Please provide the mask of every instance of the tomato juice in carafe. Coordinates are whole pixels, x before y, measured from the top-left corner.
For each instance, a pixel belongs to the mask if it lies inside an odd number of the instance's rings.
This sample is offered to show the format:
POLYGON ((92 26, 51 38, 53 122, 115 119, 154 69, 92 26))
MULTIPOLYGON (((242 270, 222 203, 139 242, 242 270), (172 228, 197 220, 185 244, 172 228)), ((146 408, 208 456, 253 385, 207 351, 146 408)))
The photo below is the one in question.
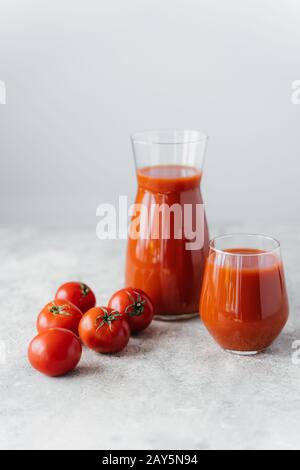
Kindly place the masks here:
POLYGON ((136 169, 138 188, 135 203, 139 210, 133 217, 127 246, 126 269, 126 285, 144 290, 150 297, 154 303, 156 315, 165 319, 184 318, 192 316, 198 311, 199 300, 205 263, 208 251, 208 232, 200 186, 202 174, 202 166, 207 139, 205 135, 198 131, 156 131, 136 134, 133 138, 133 146, 136 162, 136 169), (139 233, 132 233, 138 226, 139 233))

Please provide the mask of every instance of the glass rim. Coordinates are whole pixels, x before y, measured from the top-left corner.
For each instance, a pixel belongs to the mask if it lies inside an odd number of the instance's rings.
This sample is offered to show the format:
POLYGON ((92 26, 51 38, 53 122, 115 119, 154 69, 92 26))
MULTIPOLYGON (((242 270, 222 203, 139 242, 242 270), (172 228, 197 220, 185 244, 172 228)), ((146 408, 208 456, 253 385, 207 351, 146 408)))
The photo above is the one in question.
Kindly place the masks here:
POLYGON ((130 136, 133 143, 136 143, 148 145, 179 145, 194 144, 207 141, 209 137, 204 131, 197 129, 191 129, 185 128, 181 129, 175 128, 165 128, 160 129, 152 129, 140 131, 134 133, 130 136), (184 140, 176 140, 172 142, 167 140, 163 141, 164 140, 158 141, 159 140, 149 139, 151 134, 168 133, 172 133, 170 132, 177 133, 182 133, 188 132, 193 133, 198 135, 198 138, 192 138, 184 140))
MULTIPOLYGON (((239 257, 258 256, 262 256, 273 253, 281 247, 280 242, 276 238, 262 234, 256 233, 232 233, 230 234, 226 234, 217 236, 213 238, 209 241, 209 248, 215 252, 231 256, 239 257), (270 241, 274 243, 274 248, 268 250, 264 250, 260 253, 249 254, 251 253, 233 253, 229 252, 224 249, 216 248, 213 244, 217 241, 223 239, 230 238, 232 237, 241 237, 258 238, 270 241)), ((248 247, 244 247, 245 249, 248 247)))

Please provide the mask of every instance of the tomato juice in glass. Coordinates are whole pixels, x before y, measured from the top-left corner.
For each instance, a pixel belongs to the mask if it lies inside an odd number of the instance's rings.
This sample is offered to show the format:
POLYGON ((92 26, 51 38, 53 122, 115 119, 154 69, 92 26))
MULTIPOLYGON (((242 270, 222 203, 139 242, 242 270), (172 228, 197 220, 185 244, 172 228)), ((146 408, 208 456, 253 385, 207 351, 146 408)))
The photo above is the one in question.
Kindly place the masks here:
POLYGON ((126 285, 144 290, 150 297, 154 303, 156 315, 161 318, 168 319, 186 318, 194 315, 198 308, 203 275, 208 249, 208 232, 206 220, 203 210, 203 202, 200 190, 202 167, 207 137, 199 131, 155 131, 136 134, 133 138, 133 147, 136 160, 136 171, 138 187, 135 203, 146 209, 146 215, 139 220, 139 235, 134 237, 131 229, 128 241, 126 267, 126 285), (190 235, 185 233, 186 226, 189 219, 189 228, 196 233, 199 243, 192 243, 190 235), (185 212, 188 205, 189 211, 185 212))
POLYGON ((288 319, 288 303, 283 266, 281 259, 279 242, 271 238, 258 235, 229 235, 222 237, 218 237, 210 242, 210 248, 206 266, 200 305, 200 312, 202 320, 210 334, 223 349, 240 354, 254 354, 268 348, 281 332, 288 319))

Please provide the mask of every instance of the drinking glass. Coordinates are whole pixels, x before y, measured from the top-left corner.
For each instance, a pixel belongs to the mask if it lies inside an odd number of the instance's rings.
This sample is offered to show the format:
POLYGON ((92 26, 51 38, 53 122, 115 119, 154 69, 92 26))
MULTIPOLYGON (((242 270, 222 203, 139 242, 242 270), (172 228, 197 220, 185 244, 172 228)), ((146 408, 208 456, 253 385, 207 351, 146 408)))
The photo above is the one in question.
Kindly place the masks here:
POLYGON ((210 242, 200 303, 200 315, 208 331, 220 346, 227 351, 234 353, 246 355, 255 354, 269 347, 278 336, 287 322, 289 310, 284 273, 279 242, 273 238, 261 235, 247 234, 234 234, 217 237, 210 242))
POLYGON ((135 161, 138 186, 136 198, 136 207, 140 209, 133 215, 128 242, 126 264, 126 285, 144 290, 153 301, 157 318, 169 320, 187 318, 197 315, 203 275, 208 249, 208 232, 200 186, 203 164, 207 141, 207 137, 203 132, 195 130, 157 130, 137 133, 132 136, 132 144, 135 161), (135 230, 138 225, 139 231, 135 230))

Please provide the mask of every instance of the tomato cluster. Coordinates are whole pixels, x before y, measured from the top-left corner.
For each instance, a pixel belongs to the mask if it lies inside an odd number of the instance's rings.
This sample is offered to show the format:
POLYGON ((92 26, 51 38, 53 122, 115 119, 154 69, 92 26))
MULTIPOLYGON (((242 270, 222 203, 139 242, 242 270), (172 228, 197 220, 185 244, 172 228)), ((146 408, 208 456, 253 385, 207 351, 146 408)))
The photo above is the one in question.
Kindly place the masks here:
POLYGON ((125 348, 129 341, 130 334, 138 332, 148 327, 154 316, 154 308, 150 298, 142 290, 130 288, 120 289, 110 299, 107 306, 96 306, 96 297, 92 290, 85 284, 77 282, 69 282, 62 285, 56 293, 54 300, 46 304, 39 314, 36 323, 38 334, 31 342, 28 349, 28 358, 32 367, 49 376, 61 376, 73 370, 80 360, 82 352, 82 343, 90 349, 100 353, 116 353, 125 348))

